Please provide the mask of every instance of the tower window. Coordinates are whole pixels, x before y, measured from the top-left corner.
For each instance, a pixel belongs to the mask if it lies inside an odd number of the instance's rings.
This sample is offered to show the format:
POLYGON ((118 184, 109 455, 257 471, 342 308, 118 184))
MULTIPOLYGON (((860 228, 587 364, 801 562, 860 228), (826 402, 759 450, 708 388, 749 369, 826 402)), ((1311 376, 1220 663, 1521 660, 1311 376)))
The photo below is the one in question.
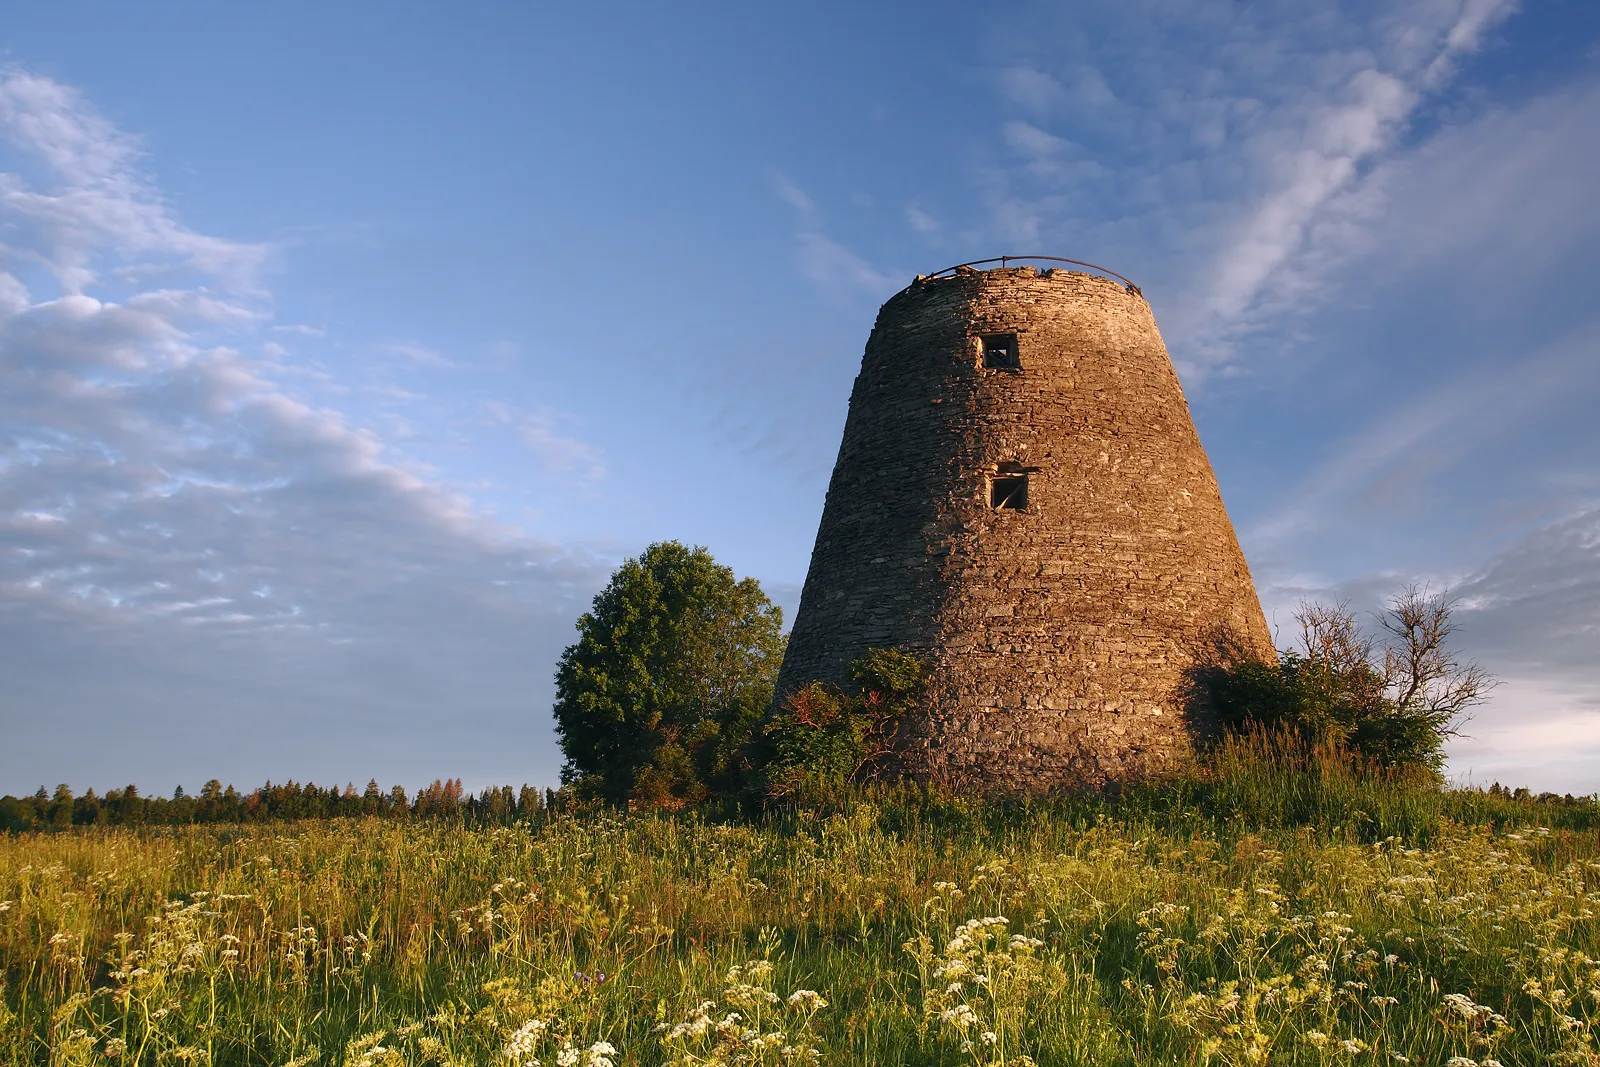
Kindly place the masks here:
POLYGON ((1016 468, 1015 464, 1006 464, 995 474, 991 476, 989 483, 989 500, 991 508, 998 510, 1004 509, 1025 510, 1028 502, 1028 471, 1008 468, 1016 468))
POLYGON ((981 337, 983 364, 984 368, 1003 369, 1017 369, 1020 365, 1018 355, 1017 335, 1013 333, 984 335, 981 337))

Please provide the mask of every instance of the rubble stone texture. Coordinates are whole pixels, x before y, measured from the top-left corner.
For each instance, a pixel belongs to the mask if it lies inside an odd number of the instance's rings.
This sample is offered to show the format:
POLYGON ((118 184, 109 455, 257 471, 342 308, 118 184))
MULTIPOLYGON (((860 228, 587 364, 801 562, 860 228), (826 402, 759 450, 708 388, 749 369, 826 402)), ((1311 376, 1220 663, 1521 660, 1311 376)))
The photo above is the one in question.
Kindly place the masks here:
POLYGON ((905 767, 918 778, 1027 789, 1120 779, 1160 769, 1186 748, 1196 728, 1185 679, 1201 646, 1222 630, 1257 656, 1273 657, 1272 642, 1244 559, 1149 306, 1137 291, 1088 273, 1022 267, 920 279, 885 303, 868 340, 778 688, 780 698, 815 680, 847 686, 847 665, 870 648, 903 648, 924 655, 931 671, 922 714, 902 730, 905 767), (1025 508, 994 507, 991 481, 1027 473, 1025 508), (1015 334, 1015 368, 985 367, 984 336, 1015 334))

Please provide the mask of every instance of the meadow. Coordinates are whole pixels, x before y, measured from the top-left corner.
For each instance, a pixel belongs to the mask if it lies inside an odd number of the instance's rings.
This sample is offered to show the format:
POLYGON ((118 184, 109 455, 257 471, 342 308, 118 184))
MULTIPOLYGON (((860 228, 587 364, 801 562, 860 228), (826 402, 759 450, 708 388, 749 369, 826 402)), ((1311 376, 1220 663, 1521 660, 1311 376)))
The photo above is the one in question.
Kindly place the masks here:
POLYGON ((0 1063, 21 1064, 508 1065, 736 1064, 1071 1065, 1245 1064, 1596 1065, 1600 1008, 1600 809, 1591 801, 1448 789, 1315 756, 1267 758, 1242 742, 1176 779, 1103 794, 989 802, 882 788, 742 818, 695 813, 549 812, 501 824, 450 819, 329 819, 242 826, 91 828, 0 837, 0 1063))

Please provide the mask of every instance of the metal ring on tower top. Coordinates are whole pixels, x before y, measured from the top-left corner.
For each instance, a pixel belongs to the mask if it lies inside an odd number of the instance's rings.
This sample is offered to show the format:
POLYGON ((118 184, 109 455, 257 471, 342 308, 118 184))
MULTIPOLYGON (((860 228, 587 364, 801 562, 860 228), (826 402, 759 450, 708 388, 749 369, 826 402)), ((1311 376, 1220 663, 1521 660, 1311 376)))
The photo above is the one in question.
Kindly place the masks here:
POLYGON ((1041 260, 1065 263, 1086 267, 1122 282, 1131 293, 1142 296, 1142 292, 1138 286, 1125 276, 1098 265, 1070 258, 1042 255, 1028 255, 1024 256, 1005 256, 966 262, 949 267, 925 276, 920 276, 922 280, 935 278, 958 271, 965 267, 976 267, 982 264, 999 262, 1003 269, 1010 261, 1031 260, 1041 260))

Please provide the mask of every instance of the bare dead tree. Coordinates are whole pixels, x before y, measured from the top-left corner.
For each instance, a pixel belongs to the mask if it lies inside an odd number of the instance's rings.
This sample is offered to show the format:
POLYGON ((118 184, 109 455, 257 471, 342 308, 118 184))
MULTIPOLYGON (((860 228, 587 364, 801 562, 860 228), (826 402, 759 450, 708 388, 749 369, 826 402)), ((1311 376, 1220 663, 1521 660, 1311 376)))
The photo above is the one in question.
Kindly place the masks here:
POLYGON ((1442 737, 1455 736, 1466 720, 1468 709, 1483 702, 1497 682, 1476 662, 1459 660, 1447 642, 1456 627, 1452 619, 1453 602, 1445 593, 1433 594, 1424 586, 1410 584, 1395 597, 1386 613, 1378 618, 1387 636, 1384 647, 1383 678, 1397 708, 1435 723, 1442 737))
POLYGON ((1330 605, 1304 601, 1295 615, 1300 631, 1301 644, 1307 661, 1320 663, 1338 672, 1369 665, 1373 660, 1374 642, 1369 636, 1364 635, 1347 601, 1341 599, 1330 605))

